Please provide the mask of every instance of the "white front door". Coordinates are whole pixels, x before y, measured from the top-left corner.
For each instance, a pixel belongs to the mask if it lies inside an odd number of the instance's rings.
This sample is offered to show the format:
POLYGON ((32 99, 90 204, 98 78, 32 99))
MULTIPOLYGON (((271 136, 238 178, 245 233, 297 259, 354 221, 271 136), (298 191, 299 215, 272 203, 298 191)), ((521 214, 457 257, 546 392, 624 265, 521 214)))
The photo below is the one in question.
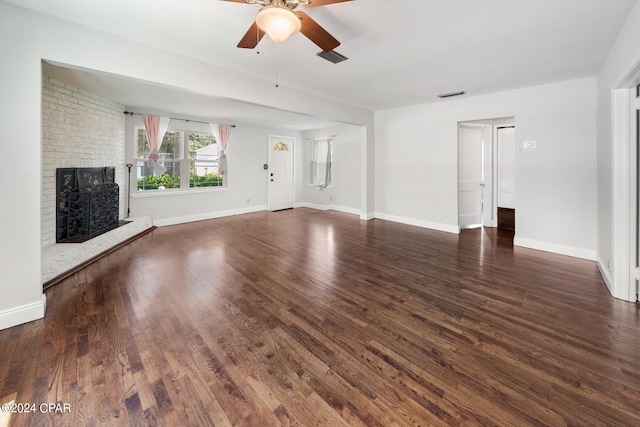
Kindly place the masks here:
POLYGON ((285 137, 269 136, 268 198, 268 209, 271 211, 293 208, 294 202, 293 157, 293 152, 295 139, 290 137, 285 137))
POLYGON ((484 146, 483 127, 479 126, 475 126, 459 125, 458 133, 459 147, 458 153, 459 191, 458 201, 459 217, 459 226, 462 228, 468 228, 481 227, 483 224, 483 192, 484 188, 483 173, 484 162, 483 155, 484 146))

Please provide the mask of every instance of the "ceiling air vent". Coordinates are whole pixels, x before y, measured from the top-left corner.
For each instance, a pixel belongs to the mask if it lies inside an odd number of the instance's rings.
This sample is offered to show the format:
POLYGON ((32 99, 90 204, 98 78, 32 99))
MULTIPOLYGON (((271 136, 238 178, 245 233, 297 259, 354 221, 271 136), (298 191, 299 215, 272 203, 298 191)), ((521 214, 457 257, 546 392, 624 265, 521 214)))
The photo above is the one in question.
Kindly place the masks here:
POLYGON ((444 94, 438 95, 439 98, 444 98, 453 97, 463 95, 467 92, 461 91, 459 92, 455 92, 444 94))
POLYGON ((344 61, 348 59, 348 58, 341 54, 333 50, 329 51, 322 51, 317 53, 317 55, 335 64, 344 61))

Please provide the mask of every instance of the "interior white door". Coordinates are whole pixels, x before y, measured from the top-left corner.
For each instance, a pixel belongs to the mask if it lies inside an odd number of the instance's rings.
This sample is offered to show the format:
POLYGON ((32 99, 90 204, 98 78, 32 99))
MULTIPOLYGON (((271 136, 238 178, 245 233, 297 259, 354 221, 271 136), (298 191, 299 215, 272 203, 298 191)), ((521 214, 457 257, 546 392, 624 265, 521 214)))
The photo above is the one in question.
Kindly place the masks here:
POLYGON ((271 211, 293 208, 294 202, 293 157, 293 152, 295 139, 288 137, 269 136, 268 201, 268 209, 271 211))
POLYGON ((458 190, 459 226, 462 228, 470 228, 481 227, 483 223, 483 192, 484 188, 483 175, 484 161, 483 157, 484 141, 483 136, 484 132, 482 127, 459 125, 458 132, 458 139, 459 143, 458 158, 459 183, 458 190))

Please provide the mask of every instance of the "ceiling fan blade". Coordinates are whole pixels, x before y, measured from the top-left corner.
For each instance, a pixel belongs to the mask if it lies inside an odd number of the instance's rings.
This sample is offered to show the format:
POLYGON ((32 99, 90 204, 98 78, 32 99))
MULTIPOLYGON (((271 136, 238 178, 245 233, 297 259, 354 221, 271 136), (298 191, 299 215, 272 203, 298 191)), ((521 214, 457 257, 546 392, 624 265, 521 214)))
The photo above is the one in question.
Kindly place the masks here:
MULTIPOLYGON (((349 1, 354 1, 352 0, 311 0, 311 3, 307 5, 304 5, 305 8, 322 6, 331 4, 349 1)), ((239 1, 237 0, 226 0, 229 1, 239 1)))
POLYGON ((243 48, 252 49, 256 47, 259 42, 265 34, 265 33, 260 30, 257 25, 255 21, 254 22, 245 34, 237 46, 239 48, 243 48))
POLYGON ((301 19, 301 28, 300 32, 321 48, 324 51, 331 51, 340 45, 340 42, 336 39, 316 22, 305 13, 299 11, 294 13, 301 19))

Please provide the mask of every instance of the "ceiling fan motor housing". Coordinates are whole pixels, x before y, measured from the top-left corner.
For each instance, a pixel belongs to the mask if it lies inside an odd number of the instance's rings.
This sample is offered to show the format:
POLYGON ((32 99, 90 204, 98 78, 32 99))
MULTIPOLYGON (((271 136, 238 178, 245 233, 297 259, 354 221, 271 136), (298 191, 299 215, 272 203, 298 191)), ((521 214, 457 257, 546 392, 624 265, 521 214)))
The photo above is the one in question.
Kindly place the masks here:
POLYGON ((301 27, 301 23, 299 19, 292 10, 286 7, 277 5, 270 5, 262 8, 258 13, 256 19, 256 23, 261 30, 268 34, 270 38, 277 42, 282 42, 292 35, 300 31, 301 27))

